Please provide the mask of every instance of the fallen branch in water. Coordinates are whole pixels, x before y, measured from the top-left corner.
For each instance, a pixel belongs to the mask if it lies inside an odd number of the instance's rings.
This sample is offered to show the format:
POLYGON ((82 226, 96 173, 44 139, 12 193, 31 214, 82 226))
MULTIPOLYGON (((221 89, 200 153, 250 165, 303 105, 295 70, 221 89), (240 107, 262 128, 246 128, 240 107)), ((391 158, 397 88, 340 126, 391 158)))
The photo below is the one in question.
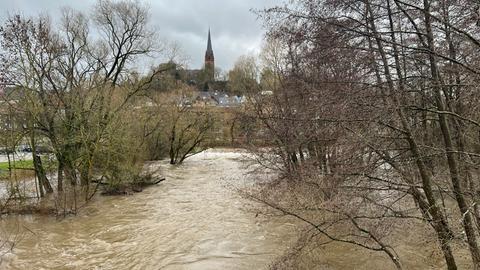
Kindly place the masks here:
POLYGON ((140 181, 112 186, 107 183, 102 182, 98 182, 98 184, 103 186, 105 191, 101 192, 101 194, 102 195, 110 196, 119 195, 128 195, 133 193, 134 192, 142 192, 144 188, 150 186, 155 185, 167 179, 163 177, 154 180, 150 177, 146 177, 146 179, 140 181))

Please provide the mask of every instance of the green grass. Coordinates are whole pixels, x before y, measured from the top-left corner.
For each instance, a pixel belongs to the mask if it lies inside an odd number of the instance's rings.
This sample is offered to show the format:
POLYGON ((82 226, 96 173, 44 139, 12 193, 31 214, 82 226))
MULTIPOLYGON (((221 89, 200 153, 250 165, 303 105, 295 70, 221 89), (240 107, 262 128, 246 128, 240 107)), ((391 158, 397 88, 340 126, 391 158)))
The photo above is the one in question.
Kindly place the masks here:
MULTIPOLYGON (((17 160, 14 165, 12 161, 11 164, 12 168, 17 174, 24 175, 21 177, 31 177, 31 173, 32 175, 34 170, 33 160, 17 160)), ((8 162, 0 162, 0 180, 4 180, 4 179, 8 178, 9 172, 9 166, 8 162)), ((57 165, 55 161, 49 160, 45 158, 46 159, 42 159, 44 168, 47 172, 53 170, 57 168, 57 165)))
MULTIPOLYGON (((26 172, 30 171, 33 172, 33 168, 34 168, 33 164, 33 160, 22 160, 20 161, 16 161, 15 164, 11 163, 12 169, 17 172, 17 173, 21 171, 26 172), (27 170, 22 170, 22 169, 26 169, 27 170)), ((9 166, 8 162, 0 162, 0 179, 3 180, 7 178, 8 178, 9 172, 8 173, 9 166)))
MULTIPOLYGON (((20 161, 15 161, 15 163, 11 162, 11 164, 12 168, 23 169, 32 169, 34 168, 33 164, 33 160, 22 160, 20 161)), ((9 163, 7 162, 0 162, 0 170, 8 170, 9 168, 9 163)))

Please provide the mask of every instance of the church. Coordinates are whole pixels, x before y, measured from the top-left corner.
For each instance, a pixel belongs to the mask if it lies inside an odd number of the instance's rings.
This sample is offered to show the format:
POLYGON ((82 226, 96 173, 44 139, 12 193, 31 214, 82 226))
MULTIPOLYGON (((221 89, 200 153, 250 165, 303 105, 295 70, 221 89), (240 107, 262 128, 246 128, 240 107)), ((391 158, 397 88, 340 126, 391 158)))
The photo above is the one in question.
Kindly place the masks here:
POLYGON ((207 75, 208 81, 213 82, 215 81, 215 72, 214 55, 212 47, 210 30, 209 28, 208 34, 207 49, 205 53, 204 68, 205 71, 207 75))
POLYGON ((207 38, 207 45, 204 57, 204 63, 202 69, 189 69, 185 70, 185 75, 184 79, 189 84, 196 87, 199 91, 209 91, 213 90, 220 91, 224 91, 228 82, 217 79, 215 65, 215 58, 212 43, 212 38, 210 29, 209 28, 207 38))
POLYGON ((203 69, 198 71, 196 78, 197 80, 196 86, 199 91, 197 98, 197 102, 223 107, 233 107, 238 106, 244 101, 244 97, 229 96, 226 92, 227 81, 219 80, 216 78, 215 61, 210 28, 209 28, 207 39, 207 47, 205 52, 203 69))
POLYGON ((179 69, 175 67, 173 77, 189 85, 197 90, 195 98, 191 102, 191 104, 209 106, 232 107, 238 106, 244 102, 245 98, 240 96, 230 95, 227 90, 227 81, 225 80, 218 79, 218 67, 216 70, 214 52, 212 42, 212 37, 210 29, 208 29, 207 39, 203 65, 201 69, 179 69))

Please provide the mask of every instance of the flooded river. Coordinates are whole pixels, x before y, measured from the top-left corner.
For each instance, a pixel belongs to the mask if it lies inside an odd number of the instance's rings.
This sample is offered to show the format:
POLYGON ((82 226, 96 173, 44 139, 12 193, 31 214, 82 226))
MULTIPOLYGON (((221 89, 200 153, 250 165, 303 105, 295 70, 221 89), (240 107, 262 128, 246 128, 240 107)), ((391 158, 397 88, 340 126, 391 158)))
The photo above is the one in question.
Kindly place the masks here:
POLYGON ((277 256, 282 254, 295 239, 295 227, 291 220, 280 217, 266 217, 256 214, 249 205, 249 201, 239 196, 231 186, 240 187, 249 183, 248 169, 242 153, 223 150, 210 150, 190 158, 181 166, 171 166, 164 162, 159 162, 152 165, 160 167, 167 180, 140 193, 129 196, 113 197, 98 197, 81 211, 79 215, 58 221, 52 217, 31 216, 5 219, 3 225, 20 228, 22 238, 15 247, 13 254, 7 255, 0 267, 8 269, 265 269, 277 256))

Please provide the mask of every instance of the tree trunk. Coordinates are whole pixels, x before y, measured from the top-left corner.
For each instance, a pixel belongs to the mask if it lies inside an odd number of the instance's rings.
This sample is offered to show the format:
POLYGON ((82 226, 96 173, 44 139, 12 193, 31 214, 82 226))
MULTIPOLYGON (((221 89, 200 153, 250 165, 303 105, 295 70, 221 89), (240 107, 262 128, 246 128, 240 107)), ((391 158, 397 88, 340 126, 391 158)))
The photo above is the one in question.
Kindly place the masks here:
POLYGON ((46 193, 53 193, 53 189, 47 177, 44 169, 42 164, 41 157, 34 153, 33 156, 33 160, 35 171, 39 180, 40 185, 43 185, 44 189, 45 189, 46 193))
POLYGON ((63 191, 64 175, 64 165, 63 158, 58 158, 58 155, 57 158, 58 162, 57 175, 57 191, 60 195, 63 191))

